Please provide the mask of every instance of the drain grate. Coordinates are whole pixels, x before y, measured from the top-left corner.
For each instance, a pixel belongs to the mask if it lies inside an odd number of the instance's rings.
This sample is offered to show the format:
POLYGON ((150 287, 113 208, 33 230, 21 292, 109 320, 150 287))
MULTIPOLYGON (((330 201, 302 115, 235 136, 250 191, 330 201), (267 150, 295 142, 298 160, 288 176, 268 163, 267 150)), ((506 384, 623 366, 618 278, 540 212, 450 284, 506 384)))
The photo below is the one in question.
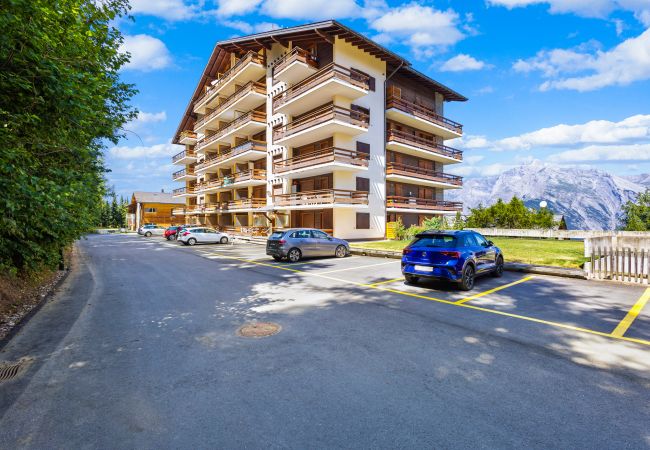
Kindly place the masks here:
POLYGON ((239 328, 238 333, 240 336, 247 337, 265 337, 270 336, 276 334, 281 330, 281 326, 278 324, 270 322, 254 322, 252 323, 246 324, 239 328))
POLYGON ((33 360, 32 358, 22 358, 16 362, 0 362, 0 382, 8 381, 13 379, 17 377, 25 371, 29 366, 33 360))

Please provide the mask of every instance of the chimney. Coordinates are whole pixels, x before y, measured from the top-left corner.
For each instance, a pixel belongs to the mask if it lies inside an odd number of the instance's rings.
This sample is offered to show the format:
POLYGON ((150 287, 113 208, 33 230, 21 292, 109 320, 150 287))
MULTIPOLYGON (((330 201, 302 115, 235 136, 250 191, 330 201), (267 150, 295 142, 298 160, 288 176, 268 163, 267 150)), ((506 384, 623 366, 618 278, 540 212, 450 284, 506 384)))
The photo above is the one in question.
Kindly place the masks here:
POLYGON ((165 188, 161 189, 161 193, 164 193, 164 189, 165 188))

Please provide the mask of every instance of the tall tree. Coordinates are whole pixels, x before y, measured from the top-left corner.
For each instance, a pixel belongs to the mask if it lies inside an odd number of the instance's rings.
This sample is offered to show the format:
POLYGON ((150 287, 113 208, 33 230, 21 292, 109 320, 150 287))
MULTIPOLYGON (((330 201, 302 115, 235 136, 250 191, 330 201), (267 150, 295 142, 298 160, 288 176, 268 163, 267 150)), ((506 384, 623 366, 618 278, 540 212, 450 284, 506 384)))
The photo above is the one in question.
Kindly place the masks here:
POLYGON ((650 190, 646 190, 645 192, 639 193, 635 201, 628 201, 623 208, 624 215, 623 224, 623 229, 627 231, 646 231, 650 230, 650 190))
POLYGON ((137 113, 128 103, 135 92, 133 86, 119 81, 119 70, 129 59, 118 51, 123 39, 120 33, 112 24, 128 12, 128 0, 4 0, 0 17, 0 146, 0 230, 0 266, 21 270, 57 264, 61 247, 69 244, 95 224, 102 203, 104 167, 102 157, 104 142, 116 143, 121 136, 121 127, 137 113))

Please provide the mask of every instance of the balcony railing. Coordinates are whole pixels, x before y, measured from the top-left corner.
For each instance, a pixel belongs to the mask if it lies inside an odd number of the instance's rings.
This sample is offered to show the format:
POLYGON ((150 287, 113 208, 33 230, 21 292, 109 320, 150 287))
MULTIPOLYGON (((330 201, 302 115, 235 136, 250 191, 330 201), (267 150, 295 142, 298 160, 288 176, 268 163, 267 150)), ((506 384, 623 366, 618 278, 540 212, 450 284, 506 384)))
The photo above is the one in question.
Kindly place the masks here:
POLYGON ((186 187, 182 187, 173 190, 173 194, 174 196, 181 195, 185 194, 187 192, 186 187))
POLYGON ((251 140, 237 146, 217 155, 209 157, 199 164, 196 165, 196 169, 199 170, 219 163, 230 158, 234 157, 249 151, 257 151, 266 152, 266 143, 262 141, 255 141, 251 140))
POLYGON ((180 152, 172 157, 172 162, 175 163, 180 160, 186 157, 196 157, 196 155, 194 151, 190 150, 185 150, 180 152))
POLYGON ((318 85, 322 84, 331 79, 337 79, 351 84, 365 90, 369 90, 369 76, 333 63, 331 63, 305 79, 280 93, 274 98, 273 103, 275 109, 318 85))
POLYGON ((242 115, 217 130, 214 134, 204 137, 198 144, 198 148, 201 148, 219 139, 245 123, 249 121, 253 121, 265 123, 266 119, 266 113, 257 111, 251 111, 242 115))
POLYGON ((332 147, 308 153, 295 157, 275 162, 273 167, 275 173, 282 173, 307 167, 336 162, 364 167, 368 167, 369 158, 369 154, 355 151, 332 147))
POLYGON ((387 141, 393 141, 408 145, 414 146, 438 154, 461 161, 463 152, 459 150, 437 143, 434 141, 411 134, 406 132, 393 129, 389 129, 387 132, 387 141))
POLYGON ((412 197, 392 196, 387 196, 387 208, 394 208, 413 209, 434 210, 457 211, 462 210, 462 202, 453 202, 449 201, 428 199, 412 197))
POLYGON ((295 47, 289 52, 282 56, 275 64, 273 68, 273 75, 279 73, 290 65, 295 62, 302 62, 315 68, 317 67, 317 60, 315 56, 308 51, 303 49, 299 47, 295 47))
POLYGON ((181 178, 187 175, 195 175, 193 167, 188 169, 183 169, 173 173, 171 177, 175 180, 179 178, 181 178))
POLYGON ((431 122, 448 129, 457 133, 462 134, 462 125, 456 122, 438 114, 433 110, 425 106, 414 103, 392 95, 387 98, 387 109, 394 108, 409 114, 431 122))
POLYGON ((211 97, 225 84, 243 68, 247 63, 253 62, 264 65, 264 57, 256 52, 249 52, 235 63, 232 67, 221 75, 218 79, 202 96, 197 99, 196 104, 197 105, 204 103, 211 97))
POLYGON ((387 175, 398 175, 410 177, 437 182, 451 184, 458 186, 462 186, 462 177, 441 172, 437 172, 429 169, 421 168, 417 166, 408 165, 399 163, 388 162, 386 171, 387 175))
POLYGON ((318 205, 347 204, 368 205, 368 192, 364 191, 355 191, 336 189, 324 189, 326 190, 309 191, 296 193, 275 195, 273 198, 274 205, 280 207, 318 205))
POLYGON ((233 94, 216 107, 214 111, 206 115, 198 121, 196 123, 194 127, 198 129, 211 120, 233 105, 233 104, 246 95, 251 92, 256 92, 266 96, 266 88, 264 84, 251 81, 240 88, 233 94))
POLYGON ((284 126, 274 129, 273 136, 274 140, 279 140, 320 124, 333 120, 337 120, 352 125, 365 128, 369 127, 369 115, 365 113, 348 109, 333 105, 328 105, 309 114, 284 126))
POLYGON ((197 138, 197 134, 194 132, 190 130, 185 130, 180 133, 180 140, 185 139, 192 139, 196 140, 197 138))
POLYGON ((219 178, 207 181, 198 185, 199 190, 205 190, 213 188, 219 188, 226 187, 233 184, 251 180, 266 181, 266 170, 260 169, 250 169, 245 171, 239 172, 219 178))
POLYGON ((222 209, 227 210, 247 209, 252 208, 258 208, 266 206, 266 198, 244 198, 242 199, 230 200, 230 201, 222 203, 222 209))
POLYGON ((186 213, 186 209, 184 208, 173 208, 172 211, 172 215, 183 215, 186 213))
POLYGON ((219 229, 227 233, 234 234, 250 236, 256 236, 265 237, 270 234, 270 228, 262 226, 219 226, 219 229))

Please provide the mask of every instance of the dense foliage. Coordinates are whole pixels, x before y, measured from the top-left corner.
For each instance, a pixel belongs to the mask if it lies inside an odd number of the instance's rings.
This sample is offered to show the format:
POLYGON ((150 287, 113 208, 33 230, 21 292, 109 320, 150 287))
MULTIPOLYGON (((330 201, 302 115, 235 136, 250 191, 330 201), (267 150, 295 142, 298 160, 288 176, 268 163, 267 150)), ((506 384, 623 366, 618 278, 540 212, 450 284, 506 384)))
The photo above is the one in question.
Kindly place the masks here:
POLYGON ((460 211, 458 211, 454 219, 451 219, 443 216, 439 217, 431 217, 423 220, 421 226, 413 225, 407 228, 402 223, 401 219, 398 219, 395 230, 396 239, 401 240, 409 240, 414 238, 417 234, 427 230, 432 230, 453 229, 460 230, 464 228, 464 223, 460 211))
POLYGON ((126 227, 126 217, 128 204, 128 201, 122 197, 118 200, 114 192, 109 197, 105 198, 101 204, 97 226, 105 228, 122 228, 126 227))
POLYGON ((465 226, 469 228, 484 228, 491 227, 513 229, 549 229, 555 226, 552 212, 546 208, 541 208, 538 210, 527 208, 522 200, 515 196, 507 204, 500 199, 493 205, 489 207, 480 206, 470 210, 470 214, 466 220, 465 226))
POLYGON ((32 270, 44 265, 53 266, 58 260, 61 248, 71 243, 96 223, 104 193, 102 149, 105 142, 118 142, 120 128, 136 114, 128 104, 135 91, 133 87, 120 81, 118 70, 129 58, 117 51, 122 41, 121 33, 110 24, 128 12, 128 0, 4 0, 0 17, 0 169, 0 266, 11 271, 32 270))
POLYGON ((650 231, 650 190, 646 190, 645 192, 638 194, 636 201, 629 201, 623 206, 624 218, 623 229, 627 231, 650 231))

